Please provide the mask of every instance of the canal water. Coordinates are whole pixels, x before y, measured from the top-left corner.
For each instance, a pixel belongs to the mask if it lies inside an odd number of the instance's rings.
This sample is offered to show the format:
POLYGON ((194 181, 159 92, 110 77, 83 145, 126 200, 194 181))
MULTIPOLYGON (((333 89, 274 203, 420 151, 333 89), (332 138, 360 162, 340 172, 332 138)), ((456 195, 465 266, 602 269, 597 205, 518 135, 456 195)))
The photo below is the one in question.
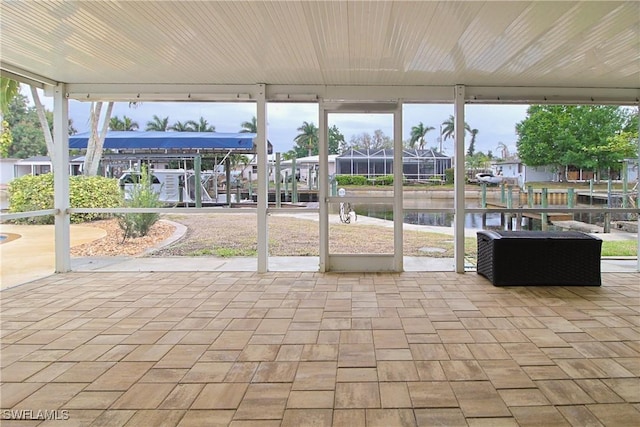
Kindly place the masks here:
MULTIPOLYGON (((427 212, 421 212, 420 209, 453 209, 453 200, 428 199, 424 200, 409 199, 404 201, 404 215, 403 222, 407 224, 448 227, 453 227, 454 214, 441 212, 437 213, 427 212)), ((356 214, 382 219, 393 220, 392 206, 379 204, 374 205, 356 204, 355 208, 356 214)), ((507 228, 505 224, 501 224, 501 213, 486 213, 486 229, 498 230, 507 228)), ((465 228, 483 229, 482 214, 468 212, 465 216, 465 228)), ((595 224, 603 221, 602 214, 585 214, 574 215, 576 220, 587 223, 595 224)), ((464 204, 468 208, 481 208, 480 201, 471 199, 464 204)), ((533 230, 541 230, 541 221, 533 219, 533 230)), ((565 206, 553 206, 549 207, 567 207, 565 206)), ((575 207, 588 207, 578 205, 575 207)))

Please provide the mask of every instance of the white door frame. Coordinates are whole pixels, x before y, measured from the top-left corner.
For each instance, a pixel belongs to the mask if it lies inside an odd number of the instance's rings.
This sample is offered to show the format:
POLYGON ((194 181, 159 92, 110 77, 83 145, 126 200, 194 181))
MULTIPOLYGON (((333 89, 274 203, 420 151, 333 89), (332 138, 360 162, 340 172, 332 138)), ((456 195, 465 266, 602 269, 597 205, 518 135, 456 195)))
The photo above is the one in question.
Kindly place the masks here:
POLYGON ((319 268, 320 272, 336 271, 345 272, 403 272, 403 203, 402 180, 403 176, 402 117, 402 102, 367 102, 361 103, 327 102, 321 100, 319 111, 319 144, 320 182, 319 189, 320 211, 319 223, 320 231, 320 257, 319 268), (328 156, 328 114, 348 114, 350 113, 360 114, 364 113, 393 114, 394 165, 393 172, 394 179, 393 196, 371 197, 338 197, 329 195, 328 156), (361 203, 391 203, 393 207, 394 229, 393 254, 330 254, 329 249, 329 204, 342 202, 361 203))

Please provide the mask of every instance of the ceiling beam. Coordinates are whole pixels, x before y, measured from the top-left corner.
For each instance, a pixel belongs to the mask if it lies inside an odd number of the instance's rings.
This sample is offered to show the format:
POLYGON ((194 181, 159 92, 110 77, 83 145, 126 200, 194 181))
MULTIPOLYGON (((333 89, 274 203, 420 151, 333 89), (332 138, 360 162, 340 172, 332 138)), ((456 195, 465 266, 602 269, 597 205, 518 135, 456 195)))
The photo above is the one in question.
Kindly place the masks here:
POLYGON ((11 65, 4 62, 0 61, 0 75, 4 77, 42 89, 47 85, 53 87, 59 83, 48 78, 11 65))
MULTIPOLYGON (((132 102, 155 101, 160 102, 185 101, 189 102, 212 101, 226 102, 239 101, 256 101, 255 85, 181 84, 68 84, 67 98, 83 101, 127 101, 132 102)), ((412 86, 328 85, 266 85, 266 99, 270 102, 317 102, 321 99, 327 102, 371 102, 436 103, 453 103, 454 95, 454 86, 412 86)), ((527 87, 465 86, 465 102, 481 104, 596 104, 637 105, 640 99, 640 88, 527 87)))

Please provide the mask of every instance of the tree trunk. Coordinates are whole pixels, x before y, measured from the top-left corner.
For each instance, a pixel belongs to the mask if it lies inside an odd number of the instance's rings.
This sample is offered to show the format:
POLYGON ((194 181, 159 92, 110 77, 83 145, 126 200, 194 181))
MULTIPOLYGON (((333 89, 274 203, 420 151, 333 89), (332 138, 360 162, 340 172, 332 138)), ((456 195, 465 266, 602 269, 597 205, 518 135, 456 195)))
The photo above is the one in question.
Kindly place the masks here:
POLYGON ((54 142, 49 125, 48 121, 47 121, 44 108, 40 100, 38 95, 37 90, 34 86, 29 86, 31 91, 32 96, 36 109, 37 114, 42 128, 46 144, 47 149, 52 165, 52 171, 55 164, 54 157, 54 142))
POLYGON ((103 122, 102 128, 100 134, 98 131, 102 106, 103 102, 92 103, 90 110, 90 121, 91 133, 88 142, 83 169, 84 176, 93 176, 97 175, 99 165, 102 155, 104 141, 108 128, 110 119, 114 104, 114 102, 109 102, 107 108, 103 122))

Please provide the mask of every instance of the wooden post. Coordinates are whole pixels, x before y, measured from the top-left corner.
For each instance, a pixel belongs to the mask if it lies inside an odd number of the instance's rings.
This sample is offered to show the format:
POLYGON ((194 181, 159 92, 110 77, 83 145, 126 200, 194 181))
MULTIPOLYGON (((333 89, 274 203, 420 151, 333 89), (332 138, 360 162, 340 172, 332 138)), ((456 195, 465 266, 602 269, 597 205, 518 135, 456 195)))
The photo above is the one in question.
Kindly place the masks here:
POLYGON ((568 188, 567 191, 567 204, 568 208, 574 208, 575 204, 575 193, 574 188, 568 188))
POLYGON ((288 200, 289 186, 289 172, 287 171, 285 171, 284 182, 284 198, 286 202, 288 200))
POLYGON ((194 171, 195 175, 194 179, 195 191, 195 204, 196 208, 202 208, 202 194, 201 171, 201 156, 197 155, 194 159, 194 171))
POLYGON ((279 208, 281 207, 281 193, 280 189, 281 183, 281 153, 277 151, 275 161, 275 199, 276 207, 279 208))
POLYGON ((248 171, 248 176, 249 180, 248 187, 248 196, 251 201, 253 200, 252 187, 252 170, 248 171))
MULTIPOLYGON (((483 182, 481 184, 481 207, 486 210, 487 206, 486 185, 486 184, 487 183, 483 182)), ((482 214, 482 228, 486 230, 486 220, 487 216, 486 212, 482 214)))
POLYGON ((623 209, 628 207, 628 164, 627 160, 624 160, 622 164, 622 183, 623 187, 622 190, 623 194, 622 205, 623 209))
POLYGON ((501 183, 501 203, 504 204, 505 204, 506 200, 505 189, 505 184, 503 183, 501 183))
POLYGON ((487 183, 483 182, 482 181, 481 186, 481 207, 486 209, 487 205, 486 184, 487 183))
POLYGON ((603 232, 606 233, 610 233, 610 230, 611 216, 610 212, 605 212, 604 215, 603 232))
MULTIPOLYGON (((507 195, 507 209, 511 209, 513 208, 512 199, 513 194, 512 191, 512 187, 510 184, 507 189, 508 190, 507 195)), ((513 227, 512 214, 508 213, 506 217, 507 223, 507 229, 512 231, 513 227)))
MULTIPOLYGON (((548 216, 546 212, 542 212, 544 213, 541 213, 541 227, 542 231, 547 231, 548 229, 548 216)), ((542 193, 541 197, 542 197, 541 203, 543 208, 547 208, 548 206, 548 189, 546 188, 542 188, 542 193)))
POLYGON ((533 188, 530 184, 527 188, 527 204, 529 208, 532 208, 534 204, 534 195, 533 188))
POLYGON ((230 159, 228 156, 225 160, 225 170, 226 184, 225 188, 226 198, 226 203, 230 208, 231 204, 231 166, 230 159))
POLYGON ((296 160, 295 156, 292 160, 292 203, 297 203, 298 201, 297 187, 296 170, 296 160))

